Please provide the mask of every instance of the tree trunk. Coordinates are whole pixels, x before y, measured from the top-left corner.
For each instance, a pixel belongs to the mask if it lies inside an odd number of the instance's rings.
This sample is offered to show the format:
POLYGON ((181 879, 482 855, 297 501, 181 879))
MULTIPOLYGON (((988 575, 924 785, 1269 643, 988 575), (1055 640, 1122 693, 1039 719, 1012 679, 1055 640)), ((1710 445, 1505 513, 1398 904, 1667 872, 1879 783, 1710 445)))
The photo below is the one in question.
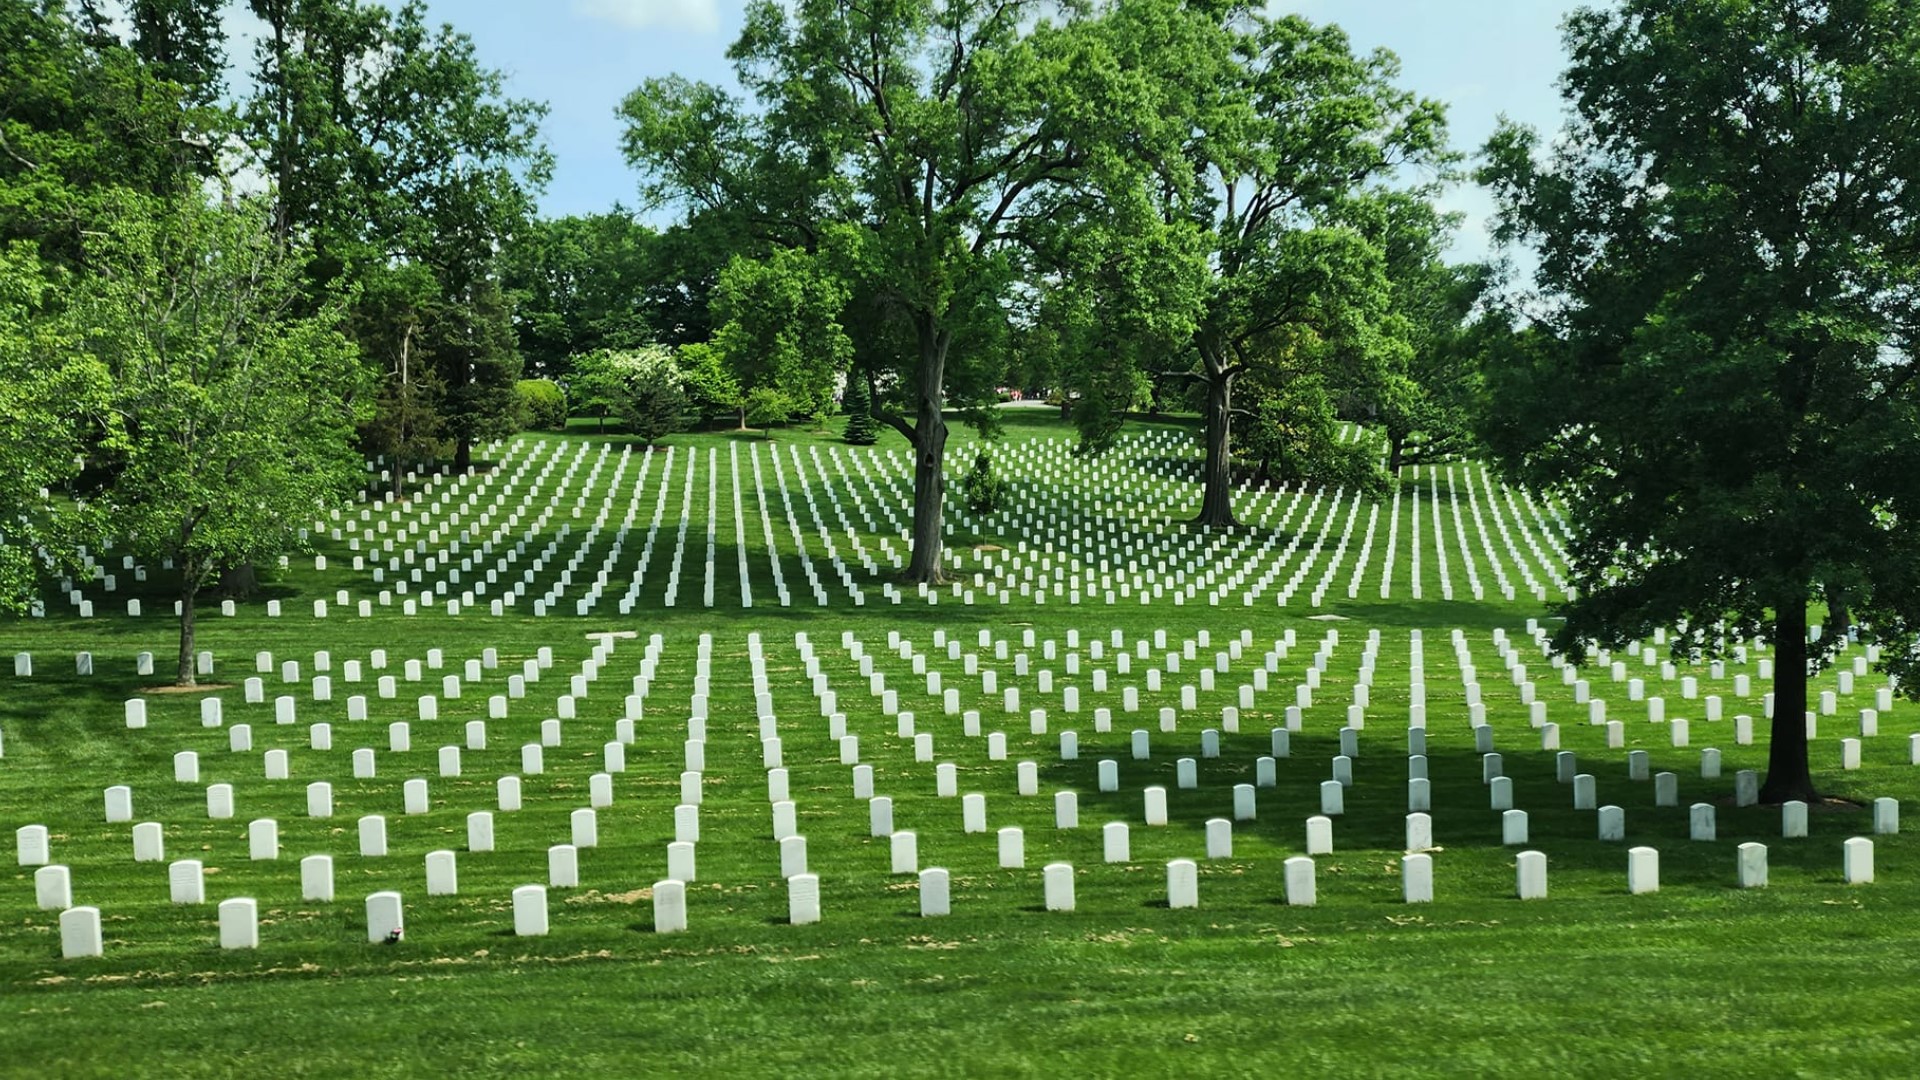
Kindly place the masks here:
POLYGON ((1767 774, 1760 790, 1760 801, 1776 805, 1789 800, 1816 801, 1818 797, 1811 780, 1805 718, 1807 703, 1807 621, 1805 597, 1796 597, 1781 603, 1777 610, 1774 628, 1774 713, 1771 728, 1767 774))
POLYGON ((455 473, 463 474, 469 472, 472 466, 472 440, 470 436, 462 434, 457 441, 453 465, 455 473))
POLYGON ((938 585, 945 580, 942 558, 944 481, 944 454, 948 431, 943 415, 944 393, 944 365, 950 339, 948 332, 935 329, 929 322, 920 326, 920 357, 914 447, 916 456, 913 542, 907 577, 910 582, 938 585))
POLYGON ((257 571, 253 560, 247 560, 240 563, 228 565, 221 568, 217 589, 223 595, 234 598, 242 598, 252 596, 258 589, 257 571))
POLYGON ((1238 524, 1232 508, 1231 437, 1231 402, 1232 384, 1235 374, 1213 350, 1203 349, 1203 362, 1207 378, 1207 396, 1204 416, 1206 443, 1206 457, 1203 476, 1203 505, 1194 523, 1215 527, 1231 527, 1238 524))
POLYGON ((1387 470, 1389 480, 1396 479, 1403 464, 1406 438, 1404 432, 1389 431, 1389 456, 1387 470))
POLYGON ((198 572, 191 560, 182 560, 183 575, 180 593, 181 605, 179 646, 175 686, 192 687, 196 685, 194 657, 195 635, 194 607, 198 589, 198 572))
POLYGON ((1844 595, 1836 588, 1829 586, 1824 589, 1828 613, 1824 633, 1829 637, 1836 640, 1845 640, 1853 630, 1850 609, 1844 595))

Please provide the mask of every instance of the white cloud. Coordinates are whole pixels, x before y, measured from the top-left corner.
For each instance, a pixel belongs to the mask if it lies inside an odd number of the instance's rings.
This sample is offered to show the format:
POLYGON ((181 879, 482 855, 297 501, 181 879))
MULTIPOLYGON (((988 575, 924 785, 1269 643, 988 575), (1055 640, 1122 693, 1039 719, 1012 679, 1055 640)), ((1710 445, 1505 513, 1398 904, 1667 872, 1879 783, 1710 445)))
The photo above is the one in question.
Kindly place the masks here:
POLYGON ((717 0, 573 0, 573 11, 580 16, 606 21, 631 29, 668 29, 712 34, 720 29, 720 20, 717 0))

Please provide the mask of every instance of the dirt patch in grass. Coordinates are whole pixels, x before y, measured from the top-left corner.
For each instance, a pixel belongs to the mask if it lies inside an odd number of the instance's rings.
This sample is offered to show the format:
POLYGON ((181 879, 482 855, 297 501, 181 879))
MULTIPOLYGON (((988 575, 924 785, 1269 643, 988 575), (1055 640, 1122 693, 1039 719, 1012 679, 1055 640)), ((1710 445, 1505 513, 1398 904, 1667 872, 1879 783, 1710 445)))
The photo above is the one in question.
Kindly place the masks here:
POLYGON ((218 683, 199 683, 193 686, 164 685, 142 688, 140 692, 144 694, 167 695, 188 694, 232 689, 238 684, 218 683))

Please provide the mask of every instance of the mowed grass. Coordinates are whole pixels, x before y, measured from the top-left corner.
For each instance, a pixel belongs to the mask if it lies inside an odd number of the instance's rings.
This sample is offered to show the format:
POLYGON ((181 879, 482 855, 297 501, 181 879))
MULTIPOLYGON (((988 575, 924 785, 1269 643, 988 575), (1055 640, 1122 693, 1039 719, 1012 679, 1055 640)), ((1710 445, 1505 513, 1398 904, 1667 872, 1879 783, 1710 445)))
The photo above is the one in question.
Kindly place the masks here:
MULTIPOLYGON (((1765 722, 1749 747, 1733 743, 1731 715, 1760 712, 1761 679, 1737 700, 1732 677, 1685 669, 1727 704, 1717 724, 1637 656, 1619 658, 1695 727, 1682 748, 1603 669, 1584 673, 1627 735, 1614 750, 1524 632, 1539 604, 1468 601, 1454 536, 1455 602, 1438 601, 1432 535, 1421 535, 1429 599, 1407 597, 1411 534, 1403 520, 1392 598, 1378 600, 1377 564, 1356 601, 1333 588, 1323 609, 1155 604, 886 604, 740 608, 732 558, 717 558, 720 604, 614 615, 442 615, 309 618, 310 599, 373 588, 328 541, 334 572, 298 567, 270 585, 289 613, 202 620, 219 683, 253 676, 255 652, 301 661, 301 684, 266 675, 267 704, 224 689, 225 728, 202 728, 197 695, 148 695, 149 727, 127 731, 121 702, 162 680, 134 675, 134 652, 171 656, 168 620, 55 616, 0 625, 0 652, 33 651, 34 678, 0 677, 0 825, 48 824, 55 861, 73 867, 75 902, 102 908, 106 956, 60 960, 56 913, 36 910, 31 869, 7 866, 0 908, 0 1072, 24 1075, 518 1075, 579 1071, 882 1075, 1233 1074, 1316 1067, 1353 1075, 1908 1075, 1914 1050, 1911 940, 1920 929, 1919 861, 1907 835, 1876 836, 1876 882, 1842 884, 1840 842, 1873 831, 1864 808, 1815 808, 1807 839, 1781 840, 1778 809, 1731 805, 1735 771, 1765 766, 1765 722), (654 633, 663 645, 633 742, 575 889, 550 889, 551 935, 513 937, 510 890, 546 880, 548 846, 565 842, 654 633), (919 864, 953 871, 953 915, 923 921, 914 877, 894 874, 810 687, 794 634, 805 633, 899 827, 919 835, 919 864), (712 648, 700 841, 686 934, 653 933, 650 886, 665 875, 702 635, 712 648), (757 633, 810 869, 822 877, 823 922, 792 927, 770 819, 749 635, 757 633), (1381 631, 1363 732, 1332 854, 1316 858, 1317 906, 1287 906, 1281 862, 1302 852, 1373 628, 1381 631), (1463 631, 1514 796, 1551 868, 1548 899, 1514 900, 1513 858, 1488 799, 1451 632, 1463 631), (1412 629, 1422 630, 1436 902, 1401 901, 1412 629), (985 794, 990 828, 1022 827, 1027 866, 1000 869, 993 834, 970 835, 841 643, 850 631, 959 777, 959 791, 985 794), (540 774, 524 776, 525 809, 495 813, 497 851, 468 853, 464 815, 495 808, 495 792, 606 630, 623 631, 540 774), (1628 844, 1598 842, 1592 811, 1576 811, 1493 643, 1503 627, 1602 802, 1626 807, 1628 844), (1204 822, 1231 813, 1329 629, 1340 639, 1253 821, 1235 822, 1232 857, 1205 859, 1204 822), (129 825, 103 822, 102 789, 131 784, 135 820, 165 823, 166 858, 205 860, 208 905, 170 905, 164 863, 133 863, 129 825), (543 646, 555 660, 448 778, 435 758, 543 646), (342 663, 386 649, 392 675, 437 647, 446 663, 390 700, 342 681, 342 663), (1009 747, 996 762, 887 641, 897 630, 1009 747), (1214 759, 1200 756, 1200 740, 1289 630, 1296 640, 1214 759), (261 949, 219 950, 214 907, 231 895, 260 901, 261 949), (366 945, 363 897, 383 888, 406 896, 408 933, 401 945, 366 945), (1245 629, 1253 640, 1166 733, 1157 714, 1245 629), (490 647, 501 663, 423 722, 414 701, 490 647), (298 859, 322 851, 336 858, 337 901, 302 901, 298 859), (1168 910, 1165 865, 1176 857, 1199 863, 1200 908, 1168 910), (1653 784, 1627 778, 1631 749, 1679 777, 1680 807, 1654 807, 1653 784), (1770 887, 1735 889, 1734 846, 1750 839, 1769 844, 1770 887), (1076 911, 1044 911, 1040 866, 1059 860, 1075 866, 1076 911), (1660 849, 1662 891, 1626 895, 1626 846, 1660 849), (426 896, 423 856, 436 848, 459 852, 459 895, 426 896), (960 641, 999 682, 991 694, 932 641, 936 630, 960 641), (391 855, 358 856, 356 819, 385 814, 391 855), (248 821, 280 822, 280 859, 248 859, 248 821), (1099 827, 1130 822, 1131 858, 1105 864, 1099 827), (1689 841, 1686 805, 1716 804, 1718 839, 1689 841), (333 701, 310 700, 314 651, 332 654, 333 701), (234 784, 236 817, 207 819, 205 785, 234 784), (334 783, 334 817, 307 818, 305 784, 334 783), (1168 789, 1169 825, 1144 824, 1142 789, 1168 789), (1055 829, 1053 793, 1077 792, 1080 827, 1055 829), (401 786, 426 778, 431 812, 403 814, 401 786), (172 754, 199 752, 201 783, 175 784, 172 754), (1030 658, 1026 676, 977 642, 981 632, 1030 658), (356 781, 348 763, 356 747, 377 749, 378 775, 356 781), (287 749, 291 779, 265 781, 262 752, 287 749), (1212 640, 1170 673, 1163 658, 1205 630, 1212 640), (1017 761, 1037 764, 1039 795, 1018 794, 1017 761), (274 724, 273 696, 297 697, 298 723, 274 724), (388 751, 388 723, 411 723, 412 750, 388 751), (1099 760, 1118 761, 1120 791, 1099 791, 1099 760), (1700 749, 1725 755, 1720 779, 1700 777, 1700 749), (252 725, 253 751, 227 750, 234 724, 252 725), (368 695, 369 720, 346 721, 347 694, 368 695), (1131 758, 1132 729, 1151 731, 1152 758, 1131 758), (1196 758, 1197 788, 1177 787, 1179 757, 1196 758), (332 724, 332 750, 310 748, 311 723, 332 724), (1061 760, 1058 732, 1077 731, 1079 759, 1061 760), (1130 652, 1131 675, 1116 672, 1112 631, 1130 652), (72 674, 79 649, 95 653, 95 676, 72 674), (1029 733, 1031 707, 1048 708, 1048 733, 1029 733), (1122 711, 1120 686, 1138 687, 1139 711, 1122 711), (1060 689, 1079 687, 1081 711, 1065 713, 1060 689), (1098 707, 1114 710, 1111 732, 1093 730, 1098 707), (1091 690, 1091 669, 1108 670, 1109 692, 1091 690), (1169 646, 1131 653, 1160 629, 1169 646)), ((1883 713, 1858 770, 1841 771, 1838 744, 1881 680, 1868 676, 1823 720, 1814 760, 1824 787, 1854 803, 1915 796, 1910 703, 1883 713)), ((705 529, 704 478, 689 518, 705 529)), ((703 450, 735 435, 687 437, 703 450)))

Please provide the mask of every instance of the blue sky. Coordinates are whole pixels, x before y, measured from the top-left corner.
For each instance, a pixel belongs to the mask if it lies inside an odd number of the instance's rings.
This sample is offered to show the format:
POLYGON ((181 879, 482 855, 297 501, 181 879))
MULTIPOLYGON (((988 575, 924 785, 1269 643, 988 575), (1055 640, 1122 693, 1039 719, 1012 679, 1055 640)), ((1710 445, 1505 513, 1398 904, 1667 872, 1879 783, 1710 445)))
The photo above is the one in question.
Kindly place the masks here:
MULTIPOLYGON (((429 0, 430 15, 471 35, 484 62, 508 75, 511 94, 547 102, 551 110, 544 127, 558 165, 541 205, 548 214, 585 213, 638 202, 636 177, 621 158, 615 107, 644 77, 672 73, 715 82, 731 81, 725 51, 738 32, 743 6, 740 0, 429 0)), ((1557 26, 1576 0, 1283 0, 1275 6, 1345 27, 1359 48, 1388 47, 1403 60, 1403 85, 1448 103, 1454 146, 1471 150, 1483 143, 1501 114, 1545 128, 1557 127, 1560 105, 1554 82, 1564 62, 1557 26)), ((1461 260, 1487 255, 1485 220, 1491 204, 1469 184, 1448 194, 1445 204, 1470 216, 1452 251, 1461 260)))

